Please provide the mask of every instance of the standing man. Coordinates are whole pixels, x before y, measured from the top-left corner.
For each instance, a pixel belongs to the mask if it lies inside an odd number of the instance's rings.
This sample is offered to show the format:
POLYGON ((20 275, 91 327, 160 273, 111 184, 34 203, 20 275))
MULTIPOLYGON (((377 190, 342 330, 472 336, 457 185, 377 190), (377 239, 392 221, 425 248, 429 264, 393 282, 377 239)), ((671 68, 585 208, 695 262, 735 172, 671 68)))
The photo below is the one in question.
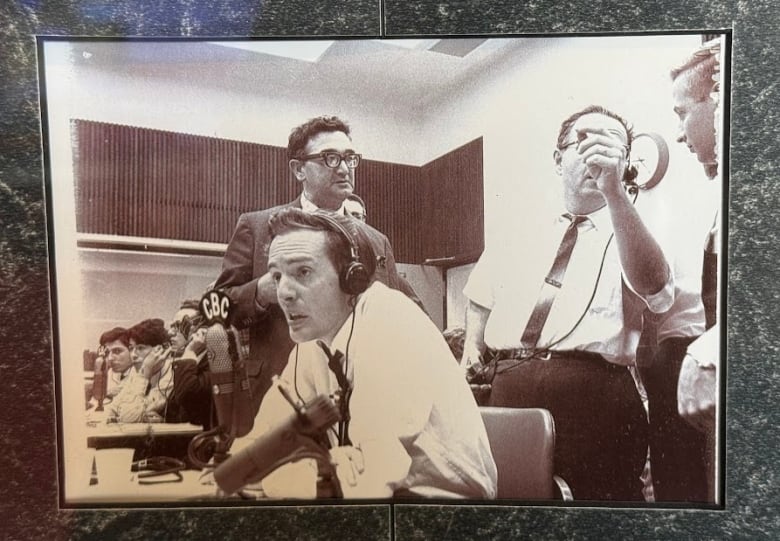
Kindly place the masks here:
MULTIPOLYGON (((222 269, 213 289, 224 289, 233 302, 233 323, 238 329, 246 328, 250 329, 250 352, 246 363, 250 382, 254 412, 258 409, 263 396, 270 385, 272 376, 280 373, 293 346, 283 314, 277 303, 275 284, 267 272, 268 248, 270 242, 269 217, 283 208, 294 207, 309 213, 321 209, 344 214, 344 200, 354 190, 355 172, 362 157, 355 149, 350 136, 350 129, 344 121, 334 116, 322 116, 310 120, 294 129, 289 137, 288 152, 290 170, 302 188, 301 195, 290 203, 269 209, 241 214, 223 260, 222 269)), ((412 298, 417 298, 405 282, 399 279, 391 246, 386 236, 367 225, 361 225, 376 255, 376 279, 395 289, 399 289, 412 298)))
POLYGON ((345 199, 345 209, 348 214, 357 219, 363 222, 366 222, 367 216, 365 201, 356 194, 352 193, 345 199))
MULTIPOLYGON (((674 306, 658 321, 658 349, 650 365, 639 368, 649 399, 651 469, 656 501, 714 502, 712 487, 714 462, 711 447, 714 440, 715 407, 717 396, 717 348, 719 333, 715 324, 717 284, 718 211, 714 209, 709 233, 703 230, 689 242, 680 242, 684 236, 673 230, 668 241, 675 254, 675 275, 677 290, 674 306), (712 329, 699 338, 706 329, 712 329)), ((682 64, 671 72, 673 105, 680 122, 677 141, 686 145, 702 165, 707 179, 716 179, 718 171, 715 124, 717 102, 712 93, 717 91, 715 78, 718 71, 719 42, 710 42, 702 47, 682 64)))
POLYGON ((664 255, 635 210, 622 182, 628 169, 633 132, 622 117, 602 107, 592 105, 563 121, 554 153, 555 170, 563 182, 563 213, 516 236, 519 245, 483 252, 463 291, 469 299, 462 364, 473 381, 475 373, 493 380, 488 405, 510 407, 542 407, 552 412, 556 427, 555 470, 568 482, 576 500, 643 500, 641 477, 647 453, 647 416, 628 367, 634 363, 645 307, 656 313, 667 310, 673 300, 673 278, 664 255), (486 346, 488 366, 480 366, 486 346))
MULTIPOLYGON (((496 468, 481 415, 457 364, 437 327, 412 300, 371 278, 376 264, 369 239, 357 221, 339 214, 284 209, 270 219, 274 237, 269 248, 269 269, 291 336, 296 345, 281 376, 293 398, 307 404, 320 395, 335 397, 342 419, 327 430, 331 457, 345 498, 433 497, 438 498, 494 498, 496 493, 496 468)), ((237 447, 246 447, 293 413, 293 407, 276 391, 266 394, 252 432, 243 440, 237 440, 237 447)), ((287 491, 297 488, 287 483, 287 491)))

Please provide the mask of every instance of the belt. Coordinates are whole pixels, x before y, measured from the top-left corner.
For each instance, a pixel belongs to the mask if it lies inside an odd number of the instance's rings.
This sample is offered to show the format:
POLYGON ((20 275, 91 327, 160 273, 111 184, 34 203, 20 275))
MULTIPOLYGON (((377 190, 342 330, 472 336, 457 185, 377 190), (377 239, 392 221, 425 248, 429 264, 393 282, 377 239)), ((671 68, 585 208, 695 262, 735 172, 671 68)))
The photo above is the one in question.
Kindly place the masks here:
POLYGON ((539 360, 562 359, 582 360, 591 361, 602 361, 607 362, 602 355, 598 353, 579 350, 531 350, 523 348, 515 348, 513 349, 505 349, 491 350, 493 360, 526 360, 535 359, 539 360))

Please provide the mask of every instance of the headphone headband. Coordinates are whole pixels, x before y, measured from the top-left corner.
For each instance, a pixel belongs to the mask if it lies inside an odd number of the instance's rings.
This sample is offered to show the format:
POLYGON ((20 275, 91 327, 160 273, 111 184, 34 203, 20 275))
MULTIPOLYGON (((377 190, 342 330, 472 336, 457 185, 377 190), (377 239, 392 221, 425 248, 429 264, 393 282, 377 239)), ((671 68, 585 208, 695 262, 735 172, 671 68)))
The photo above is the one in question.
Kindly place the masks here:
POLYGON ((316 216, 320 217, 330 230, 338 234, 347 241, 349 247, 351 260, 344 269, 340 269, 339 274, 339 278, 341 289, 346 293, 353 295, 358 295, 366 290, 370 282, 370 276, 366 267, 360 260, 357 239, 348 231, 346 227, 337 221, 334 217, 324 213, 317 213, 316 216))

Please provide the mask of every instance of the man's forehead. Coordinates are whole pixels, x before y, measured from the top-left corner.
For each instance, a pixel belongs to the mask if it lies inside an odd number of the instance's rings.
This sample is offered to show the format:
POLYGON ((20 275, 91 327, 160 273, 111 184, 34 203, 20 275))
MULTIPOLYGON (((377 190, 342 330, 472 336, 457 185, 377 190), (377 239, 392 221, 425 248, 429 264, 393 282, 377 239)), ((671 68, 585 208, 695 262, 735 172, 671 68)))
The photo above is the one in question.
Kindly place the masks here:
POLYGON ((573 131, 579 130, 596 129, 604 129, 625 141, 627 140, 627 135, 626 130, 622 123, 616 119, 600 113, 590 113, 579 117, 573 126, 573 131))
POLYGON ((113 349, 117 348, 126 349, 126 346, 119 340, 115 340, 105 344, 105 347, 109 349, 113 349))
POLYGON ((289 263, 297 261, 310 261, 317 260, 323 257, 325 253, 326 235, 324 231, 308 229, 296 229, 298 230, 289 231, 276 236, 272 241, 269 250, 269 266, 285 263, 289 263))
POLYGON ((329 131, 325 132, 319 132, 308 140, 306 146, 307 153, 314 153, 326 150, 334 150, 342 152, 349 150, 354 150, 352 142, 349 136, 345 133, 341 131, 329 131))

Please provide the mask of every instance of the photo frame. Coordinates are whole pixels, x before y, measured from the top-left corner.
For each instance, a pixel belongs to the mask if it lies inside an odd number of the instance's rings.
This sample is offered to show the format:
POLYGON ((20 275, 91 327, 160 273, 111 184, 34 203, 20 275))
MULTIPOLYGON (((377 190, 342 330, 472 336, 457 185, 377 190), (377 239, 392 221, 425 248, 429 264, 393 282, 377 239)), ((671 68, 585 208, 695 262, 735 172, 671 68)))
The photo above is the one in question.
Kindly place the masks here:
MULTIPOLYGON (((512 512, 487 508, 466 511, 463 507, 438 507, 400 506, 392 510, 390 521, 401 532, 468 532, 484 521, 493 522, 492 531, 499 536, 517 528, 522 528, 536 517, 545 516, 555 531, 604 531, 617 523, 621 513, 554 510, 554 516, 543 509, 512 512), (577 527, 569 521, 577 516, 577 527), (474 523, 475 512, 479 522, 474 523)), ((506 23, 506 15, 511 22, 524 8, 504 7, 478 18, 468 9, 428 10, 423 6, 403 8, 389 4, 381 24, 387 24, 393 33, 413 34, 433 24, 438 31, 447 32, 480 29, 501 29, 514 28, 533 31, 566 28, 576 31, 592 31, 602 29, 615 17, 596 9, 592 16, 559 26, 553 14, 547 18, 534 13, 522 23, 506 23)), ((750 516, 773 522, 777 518, 760 503, 770 486, 760 480, 754 481, 741 473, 772 463, 773 445, 746 446, 746 437, 729 431, 728 450, 738 450, 744 461, 729 466, 729 499, 734 496, 738 501, 720 513, 703 512, 688 514, 684 520, 685 526, 711 533, 758 528, 757 519, 742 516, 745 501, 756 501, 750 516)), ((739 13, 724 5, 714 3, 707 8, 720 28, 739 26, 734 53, 737 67, 735 100, 732 107, 740 114, 734 117, 737 126, 762 125, 766 117, 761 117, 765 101, 748 99, 754 92, 745 85, 762 82, 771 71, 764 70, 764 57, 756 54, 761 50, 759 37, 773 17, 763 6, 755 6, 739 13), (754 108, 745 108, 751 102, 754 108)), ((34 113, 36 96, 29 39, 19 38, 52 29, 52 13, 38 13, 41 22, 33 22, 27 13, 12 5, 9 17, 19 23, 9 38, 14 43, 23 43, 22 54, 10 57, 3 63, 16 75, 10 84, 23 91, 18 95, 23 107, 4 115, 24 130, 30 128, 34 113)), ((742 331, 751 330, 750 335, 769 336, 771 309, 763 316, 751 310, 743 294, 737 293, 731 301, 730 345, 730 358, 739 359, 753 351, 754 346, 740 337, 742 331)), ((22 163, 23 174, 15 191, 23 197, 8 204, 6 216, 15 217, 20 224, 36 214, 35 205, 41 206, 43 200, 35 196, 38 173, 35 166, 37 150, 24 143, 15 146, 14 163, 22 163)), ((744 153, 737 152, 732 162, 737 189, 733 190, 730 206, 732 223, 742 224, 747 215, 743 206, 745 199, 762 187, 760 169, 768 158, 761 152, 755 163, 747 161, 744 153), (743 183, 749 177, 758 182, 743 183)), ((276 531, 310 531, 309 526, 360 514, 360 510, 353 508, 345 512, 334 508, 325 512, 317 509, 301 510, 306 518, 295 526, 290 519, 294 516, 280 509, 273 515, 261 513, 265 525, 276 531)), ((766 287, 748 277, 764 263, 739 228, 733 235, 731 266, 733 275, 739 275, 729 286, 755 284, 759 291, 766 287)), ((617 26, 625 28, 705 27, 701 14, 695 8, 689 13, 658 13, 648 17, 630 16, 617 26)), ((761 379, 749 389, 731 376, 729 382, 729 407, 740 416, 757 408, 759 420, 766 418, 761 405, 761 379)), ((41 531, 69 528, 73 532, 102 528, 81 513, 65 514, 54 510, 45 514, 40 522, 28 521, 41 531)), ((25 265, 26 249, 32 249, 33 268, 44 269, 41 248, 42 222, 40 216, 27 226, 27 244, 18 245, 11 260, 13 265, 25 265)), ((52 461, 51 446, 47 444, 29 455, 21 472, 30 472, 50 486, 52 461)), ((124 21, 125 35, 151 33, 178 35, 178 28, 160 19, 145 30, 134 26, 138 21, 124 14, 118 17, 124 21)), ((36 417, 46 422, 36 421, 23 414, 25 426, 38 427, 43 434, 49 432, 54 417, 52 406, 35 403, 31 406, 41 414, 36 417)), ((276 32, 289 27, 277 6, 269 5, 259 32, 276 32)), ((208 528, 225 526, 224 515, 219 512, 187 514, 188 519, 208 528)), ((673 511, 666 513, 632 513, 635 532, 655 523, 659 515, 676 515, 673 511)), ((351 21, 365 32, 377 32, 373 10, 369 9, 351 21)), ((384 507, 377 513, 369 512, 368 526, 380 533, 387 527, 384 507)), ((34 495, 52 494, 46 489, 23 482, 18 505, 34 495)), ((141 519, 140 528, 154 530, 165 513, 137 514, 141 519)), ((75 17, 80 26, 70 26, 70 32, 82 32, 89 27, 99 32, 99 20, 75 17)), ((49 327, 46 311, 34 311, 33 328, 42 330, 45 336, 49 327)), ((36 384, 51 385, 50 375, 25 369, 19 374, 28 374, 36 384)), ((45 338, 32 344, 33 351, 43 357, 47 356, 48 346, 45 338)), ((237 26, 228 19, 212 27, 228 33, 237 26)), ((333 31, 333 19, 323 17, 324 26, 318 30, 310 26, 308 31, 333 31)), ((760 363, 754 370, 760 373, 766 368, 760 363)), ((11 453, 22 453, 21 447, 14 446, 11 453)), ((30 514, 21 510, 22 519, 30 514)), ((659 535, 670 531, 663 527, 659 535)), ((742 140, 754 141, 753 135, 742 140)), ((237 525, 232 531, 242 531, 237 525)), ((12 358, 19 358, 14 350, 12 358)))
MULTIPOLYGON (((714 164, 727 163, 722 136, 729 131, 720 88, 728 88, 729 34, 672 33, 612 36, 301 40, 106 40, 43 38, 39 40, 47 170, 47 191, 56 306, 67 307, 67 317, 56 311, 62 499, 62 506, 125 505, 217 500, 213 480, 201 482, 206 461, 193 459, 193 444, 220 419, 170 415, 178 407, 176 386, 194 330, 184 332, 177 318, 183 310, 210 320, 222 282, 223 255, 233 250, 233 228, 240 214, 281 205, 299 197, 300 184, 289 173, 283 142, 290 126, 329 111, 350 123, 350 141, 361 153, 363 166, 354 172, 354 193, 361 194, 367 223, 386 233, 395 249, 394 260, 439 332, 450 337, 465 326, 470 301, 462 283, 496 246, 511 246, 513 236, 546 221, 540 209, 554 217, 570 195, 555 182, 529 180, 560 175, 560 120, 595 103, 618 114, 630 131, 625 196, 664 252, 674 279, 674 302, 700 306, 682 334, 692 338, 705 331, 704 305, 700 302, 703 239, 719 228, 728 180, 690 157, 695 142, 675 145, 682 123, 670 109, 670 69, 702 50, 717 61, 715 103, 710 137, 714 164), (114 346, 138 367, 143 358, 131 352, 144 334, 105 337, 118 329, 135 329, 154 318, 171 323, 168 357, 144 394, 144 415, 127 412, 127 391, 137 372, 113 353, 114 346), (161 467, 131 475, 123 491, 108 473, 157 462, 161 467), (619 84, 628 73, 637 90, 628 94, 619 84), (612 80, 595 69, 605 62, 613 66, 612 80), (122 453, 126 464, 103 464, 122 453), (632 69, 638 57, 646 67, 640 74, 632 69), (552 146, 554 160, 537 160, 552 146), (163 479, 151 482, 146 478, 159 471, 163 479), (454 199, 442 209, 441 197, 454 199)), ((721 467, 702 468, 701 490, 680 490, 684 504, 718 506, 722 503, 721 467)), ((655 395, 642 382, 654 356, 635 347, 627 351, 637 388, 631 392, 645 419, 655 395)), ((643 328, 621 331, 622 340, 648 341, 646 350, 655 351, 649 331, 674 336, 673 317, 646 313, 643 328)), ((584 298, 567 313, 554 310, 563 339, 551 334, 552 352, 566 351, 566 336, 578 332, 584 298)), ((646 463, 640 503, 656 503, 653 485, 663 479, 662 459, 653 460, 652 447, 637 462, 646 463)), ((621 506, 635 502, 589 496, 588 487, 577 485, 574 504, 621 506)), ((498 498, 532 503, 546 493, 515 489, 498 491, 498 498)), ((490 432, 494 456, 501 455, 499 442, 510 437, 502 420, 490 432)), ((208 373, 216 377, 212 345, 206 339, 208 373)), ((722 437, 713 432, 710 443, 713 464, 722 437)), ((529 267, 518 253, 505 263, 529 267)), ((224 296, 220 306, 239 303, 237 297, 224 296)), ((518 281, 532 283, 534 274, 519 273, 518 281)), ((601 292, 608 282, 598 277, 593 288, 601 292)), ((572 492, 558 474, 564 498, 572 492)), ((556 453, 554 467, 569 471, 556 453)), ((559 423, 558 445, 567 441, 559 423)))

